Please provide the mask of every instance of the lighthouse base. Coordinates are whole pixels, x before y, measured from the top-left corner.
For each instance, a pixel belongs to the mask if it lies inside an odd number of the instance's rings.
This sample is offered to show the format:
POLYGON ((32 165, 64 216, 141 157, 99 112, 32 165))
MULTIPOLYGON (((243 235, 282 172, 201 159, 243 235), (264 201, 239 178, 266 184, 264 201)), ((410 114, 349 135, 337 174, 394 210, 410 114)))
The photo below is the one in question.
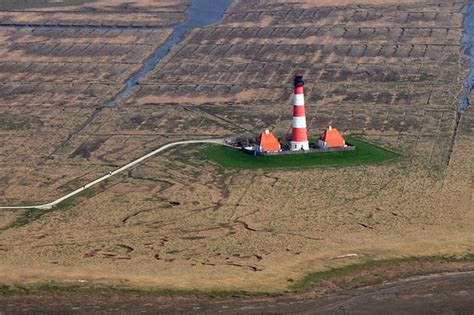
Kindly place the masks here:
POLYGON ((299 151, 304 150, 302 151, 307 151, 311 148, 309 148, 309 143, 308 141, 300 142, 295 142, 291 141, 290 144, 290 151, 299 151))

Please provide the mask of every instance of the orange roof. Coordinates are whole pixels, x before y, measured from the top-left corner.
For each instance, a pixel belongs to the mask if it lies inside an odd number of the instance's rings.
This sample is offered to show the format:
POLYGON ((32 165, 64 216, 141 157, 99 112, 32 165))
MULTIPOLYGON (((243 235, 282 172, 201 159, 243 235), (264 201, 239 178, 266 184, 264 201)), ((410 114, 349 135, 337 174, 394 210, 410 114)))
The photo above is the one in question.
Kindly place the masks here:
POLYGON ((259 146, 261 146, 264 152, 265 151, 279 151, 281 147, 279 142, 277 138, 272 133, 267 130, 260 135, 260 141, 259 146))
POLYGON ((327 147, 341 147, 345 145, 345 141, 344 139, 338 130, 329 126, 324 132, 322 136, 321 135, 320 140, 327 143, 327 147))

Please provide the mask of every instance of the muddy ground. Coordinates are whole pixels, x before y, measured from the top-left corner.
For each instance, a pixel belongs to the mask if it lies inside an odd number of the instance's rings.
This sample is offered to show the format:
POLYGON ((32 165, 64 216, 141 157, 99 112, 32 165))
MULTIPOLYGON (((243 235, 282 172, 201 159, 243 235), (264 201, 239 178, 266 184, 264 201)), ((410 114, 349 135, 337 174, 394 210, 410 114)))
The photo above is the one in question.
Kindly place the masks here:
POLYGON ((329 124, 400 153, 403 157, 391 164, 345 168, 320 168, 308 170, 242 171, 223 169, 201 158, 196 147, 179 147, 146 162, 67 206, 24 225, 32 213, 6 210, 0 214, 0 275, 4 282, 66 281, 184 289, 240 289, 260 291, 283 291, 306 273, 374 259, 422 255, 464 255, 473 251, 472 172, 472 114, 466 113, 451 156, 448 152, 454 129, 455 109, 466 71, 460 55, 463 1, 436 1, 338 5, 331 6, 312 1, 296 4, 268 1, 237 1, 218 24, 190 32, 139 85, 127 99, 113 108, 102 107, 170 33, 169 24, 183 18, 186 2, 172 2, 172 10, 179 18, 153 13, 171 8, 154 8, 145 0, 128 14, 131 9, 122 2, 88 11, 85 6, 36 10, 30 13, 35 22, 74 23, 96 20, 101 11, 113 10, 106 23, 126 23, 124 28, 105 29, 92 24, 85 28, 14 28, 12 23, 24 23, 25 16, 16 12, 0 12, 0 23, 12 25, 0 28, 2 59, 0 63, 0 204, 45 203, 167 142, 179 139, 218 137, 268 127, 287 131, 291 121, 291 75, 297 68, 305 72, 308 120, 311 136, 316 136, 329 124), (164 28, 137 29, 130 25, 130 18, 164 28), (90 116, 99 108, 101 116, 89 123, 90 116))
POLYGON ((22 294, 6 298, 0 298, 2 305, 0 309, 11 314, 36 314, 40 313, 55 314, 106 314, 110 313, 133 314, 274 314, 375 314, 379 313, 398 314, 437 313, 471 314, 474 309, 474 274, 458 272, 408 278, 402 281, 344 291, 316 298, 308 295, 290 298, 262 299, 254 301, 236 300, 212 301, 196 298, 172 298, 134 295, 78 296, 73 297, 44 294, 40 295, 22 294))

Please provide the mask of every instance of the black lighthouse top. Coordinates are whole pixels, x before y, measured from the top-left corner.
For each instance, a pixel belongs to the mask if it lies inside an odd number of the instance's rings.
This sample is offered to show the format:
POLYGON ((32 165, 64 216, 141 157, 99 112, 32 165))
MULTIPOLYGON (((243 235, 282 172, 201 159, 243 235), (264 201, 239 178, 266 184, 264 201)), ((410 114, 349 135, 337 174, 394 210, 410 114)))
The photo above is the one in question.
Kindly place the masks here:
POLYGON ((297 71, 295 74, 293 82, 295 87, 300 86, 304 86, 303 75, 300 71, 297 71))

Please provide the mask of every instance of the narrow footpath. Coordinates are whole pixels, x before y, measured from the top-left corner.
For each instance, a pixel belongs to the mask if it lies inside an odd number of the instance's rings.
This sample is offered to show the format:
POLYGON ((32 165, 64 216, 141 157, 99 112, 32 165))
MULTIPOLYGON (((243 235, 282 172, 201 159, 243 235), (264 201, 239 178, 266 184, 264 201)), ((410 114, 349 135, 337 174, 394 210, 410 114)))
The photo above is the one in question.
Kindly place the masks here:
POLYGON ((81 193, 86 190, 124 171, 129 169, 146 160, 169 148, 180 145, 193 144, 199 144, 206 143, 213 144, 226 145, 224 139, 205 139, 201 140, 190 140, 173 142, 162 146, 149 153, 144 155, 129 163, 94 180, 75 190, 49 203, 39 205, 23 206, 0 206, 0 209, 49 209, 53 208, 62 202, 81 193))

